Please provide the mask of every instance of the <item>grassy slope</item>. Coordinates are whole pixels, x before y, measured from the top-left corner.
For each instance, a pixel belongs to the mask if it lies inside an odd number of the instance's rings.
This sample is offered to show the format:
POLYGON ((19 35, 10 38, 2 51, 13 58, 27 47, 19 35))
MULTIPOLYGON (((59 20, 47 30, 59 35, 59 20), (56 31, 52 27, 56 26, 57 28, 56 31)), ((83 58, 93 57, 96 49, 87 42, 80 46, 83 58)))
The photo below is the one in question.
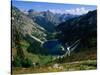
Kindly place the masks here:
POLYGON ((13 69, 13 74, 22 74, 26 73, 24 74, 31 73, 35 73, 48 72, 54 72, 67 71, 71 71, 84 70, 92 70, 96 69, 96 62, 97 64, 96 60, 87 60, 85 61, 79 61, 68 63, 58 64, 59 66, 59 68, 54 68, 53 66, 55 65, 46 66, 34 68, 33 67, 27 68, 17 68, 13 69))
MULTIPOLYGON (((93 48, 89 50, 85 49, 83 49, 83 51, 75 53, 73 52, 70 57, 66 57, 62 59, 59 59, 60 61, 57 60, 49 64, 45 65, 44 65, 40 67, 39 66, 34 68, 35 67, 25 68, 14 68, 13 70, 13 74, 18 74, 22 73, 20 74, 27 73, 34 73, 49 72, 55 72, 66 71, 70 71, 85 70, 92 70, 97 68, 97 60, 96 62, 97 57, 96 54, 97 56, 96 49, 97 48, 93 48), (58 64, 59 66, 59 68, 54 68, 54 64, 58 64)), ((44 63, 42 61, 39 62, 44 63)))

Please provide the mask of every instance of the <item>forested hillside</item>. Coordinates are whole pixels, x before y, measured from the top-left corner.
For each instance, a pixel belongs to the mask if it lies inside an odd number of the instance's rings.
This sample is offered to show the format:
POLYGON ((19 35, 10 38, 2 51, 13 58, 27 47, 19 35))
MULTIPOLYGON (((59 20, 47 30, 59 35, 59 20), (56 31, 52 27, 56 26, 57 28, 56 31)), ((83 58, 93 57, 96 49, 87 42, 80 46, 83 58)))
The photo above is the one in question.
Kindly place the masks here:
POLYGON ((69 42, 71 42, 77 39, 80 39, 83 45, 84 44, 86 46, 95 46, 96 48, 96 43, 97 39, 96 41, 97 35, 97 10, 93 11, 91 11, 84 15, 80 16, 76 18, 71 19, 58 25, 56 28, 57 31, 61 33, 57 34, 59 35, 58 38, 62 41, 71 43, 69 42))

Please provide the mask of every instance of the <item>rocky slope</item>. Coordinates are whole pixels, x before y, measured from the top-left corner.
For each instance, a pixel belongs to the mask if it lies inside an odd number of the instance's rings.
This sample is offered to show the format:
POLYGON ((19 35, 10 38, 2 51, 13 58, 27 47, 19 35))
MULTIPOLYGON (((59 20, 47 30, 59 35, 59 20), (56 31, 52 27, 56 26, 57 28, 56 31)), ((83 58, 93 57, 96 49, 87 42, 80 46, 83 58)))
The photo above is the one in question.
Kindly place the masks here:
MULTIPOLYGON (((42 27, 41 27, 31 19, 25 14, 22 12, 17 8, 13 6, 12 7, 12 11, 11 16, 12 14, 11 18, 12 26, 12 60, 14 64, 12 65, 19 67, 23 66, 25 67, 30 66, 32 65, 28 63, 31 63, 31 59, 33 63, 33 57, 35 61, 35 56, 31 53, 32 51, 34 52, 40 50, 41 46, 41 43, 44 41, 46 41, 46 33, 47 33, 45 29, 42 27), (29 50, 33 50, 30 52, 29 50)), ((38 57, 37 55, 36 58, 38 57)))

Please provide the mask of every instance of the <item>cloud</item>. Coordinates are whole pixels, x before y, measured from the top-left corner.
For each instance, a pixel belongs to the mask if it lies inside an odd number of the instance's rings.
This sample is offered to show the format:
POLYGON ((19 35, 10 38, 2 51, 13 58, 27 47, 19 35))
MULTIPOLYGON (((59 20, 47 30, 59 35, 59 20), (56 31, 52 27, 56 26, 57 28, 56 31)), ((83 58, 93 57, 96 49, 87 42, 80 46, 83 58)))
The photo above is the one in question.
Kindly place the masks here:
POLYGON ((59 10, 61 9, 50 9, 48 10, 54 13, 58 13, 65 14, 63 13, 67 14, 80 15, 88 13, 88 10, 83 7, 79 8, 71 9, 59 10))
POLYGON ((83 7, 79 8, 69 10, 65 10, 67 14, 68 13, 75 15, 80 15, 88 13, 88 10, 87 10, 83 7))
POLYGON ((59 9, 50 9, 48 10, 54 13, 58 13, 62 14, 66 12, 63 10, 63 11, 59 9))

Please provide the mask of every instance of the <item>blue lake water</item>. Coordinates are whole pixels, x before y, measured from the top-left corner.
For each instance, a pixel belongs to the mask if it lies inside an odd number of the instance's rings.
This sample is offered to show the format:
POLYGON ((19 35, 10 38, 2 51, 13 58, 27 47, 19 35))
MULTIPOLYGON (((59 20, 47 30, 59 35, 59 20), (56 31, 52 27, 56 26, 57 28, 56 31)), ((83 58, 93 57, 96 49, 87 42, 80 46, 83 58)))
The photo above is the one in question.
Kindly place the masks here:
POLYGON ((48 49, 48 53, 56 55, 62 55, 66 52, 62 50, 64 48, 61 43, 62 42, 60 42, 56 40, 48 40, 50 41, 46 41, 43 45, 43 49, 44 47, 47 51, 48 49), (62 47, 63 47, 63 48, 62 49, 62 47))

